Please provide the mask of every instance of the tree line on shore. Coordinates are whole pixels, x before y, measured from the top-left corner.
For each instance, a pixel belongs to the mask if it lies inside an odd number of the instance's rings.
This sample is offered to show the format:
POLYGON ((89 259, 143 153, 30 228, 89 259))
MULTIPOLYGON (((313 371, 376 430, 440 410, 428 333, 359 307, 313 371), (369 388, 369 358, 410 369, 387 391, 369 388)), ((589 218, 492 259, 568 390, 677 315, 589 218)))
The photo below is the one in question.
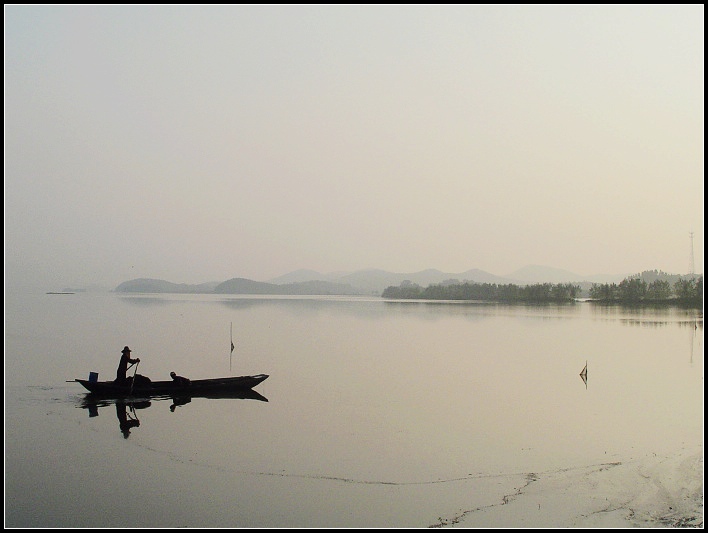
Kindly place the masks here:
MULTIPOLYGON (((581 295, 581 286, 570 283, 544 283, 521 286, 513 284, 476 283, 472 282, 440 284, 432 284, 424 288, 409 281, 404 281, 400 286, 388 286, 382 293, 382 298, 399 299, 467 300, 531 303, 555 303, 572 302, 581 295)), ((631 276, 618 283, 593 284, 589 291, 590 299, 605 303, 644 304, 672 303, 702 307, 703 303, 703 276, 680 277, 672 284, 664 278, 648 282, 640 277, 631 276)))
POLYGON ((469 300, 516 302, 569 302, 577 298, 581 290, 580 286, 569 283, 561 283, 557 284, 545 283, 521 286, 512 284, 481 283, 467 282, 455 284, 433 284, 424 288, 409 281, 405 281, 400 285, 387 287, 382 294, 382 298, 402 299, 469 300))
POLYGON ((703 276, 690 276, 680 278, 672 284, 663 279, 657 279, 649 283, 640 277, 632 277, 626 278, 618 284, 594 284, 590 290, 590 297, 595 300, 606 302, 615 302, 635 304, 640 303, 676 303, 703 307, 703 276))

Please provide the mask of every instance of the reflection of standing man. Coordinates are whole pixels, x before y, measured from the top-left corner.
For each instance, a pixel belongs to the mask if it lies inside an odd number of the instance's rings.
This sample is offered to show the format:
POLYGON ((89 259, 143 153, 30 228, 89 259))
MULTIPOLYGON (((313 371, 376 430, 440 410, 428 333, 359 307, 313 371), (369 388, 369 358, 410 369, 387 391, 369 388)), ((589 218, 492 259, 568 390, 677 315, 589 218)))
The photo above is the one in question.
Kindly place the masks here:
POLYGON ((127 405, 124 403, 116 402, 116 412, 119 423, 120 429, 123 434, 123 436, 126 440, 130 435, 130 429, 133 427, 137 427, 140 425, 140 421, 136 418, 134 419, 129 417, 127 411, 127 405))

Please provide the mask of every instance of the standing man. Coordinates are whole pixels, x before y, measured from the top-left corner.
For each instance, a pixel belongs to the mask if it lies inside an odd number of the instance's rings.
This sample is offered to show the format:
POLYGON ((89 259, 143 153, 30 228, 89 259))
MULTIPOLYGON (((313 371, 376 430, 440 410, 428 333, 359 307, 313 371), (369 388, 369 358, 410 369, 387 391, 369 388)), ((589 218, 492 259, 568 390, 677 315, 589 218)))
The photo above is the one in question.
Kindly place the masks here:
POLYGON ((140 363, 140 358, 132 359, 130 357, 131 350, 126 345, 122 351, 122 354, 117 371, 116 380, 114 380, 118 383, 127 383, 127 377, 126 375, 129 363, 131 364, 140 363))

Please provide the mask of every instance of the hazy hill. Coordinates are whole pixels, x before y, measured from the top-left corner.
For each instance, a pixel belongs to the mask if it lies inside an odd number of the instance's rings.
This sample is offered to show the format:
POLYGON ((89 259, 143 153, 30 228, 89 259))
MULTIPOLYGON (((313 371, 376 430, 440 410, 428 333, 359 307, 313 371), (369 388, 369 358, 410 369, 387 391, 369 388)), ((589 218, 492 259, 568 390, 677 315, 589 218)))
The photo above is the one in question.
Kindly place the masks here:
POLYGON ((301 269, 267 280, 268 283, 279 285, 283 284, 316 281, 336 281, 339 275, 335 274, 324 274, 313 270, 305 269, 301 269))
POLYGON ((509 276, 499 276, 477 269, 472 269, 457 275, 450 275, 458 277, 462 281, 466 280, 478 283, 490 283, 503 284, 518 283, 518 281, 509 276))
POLYGON ((527 284, 544 283, 577 283, 585 281, 599 283, 618 283, 627 277, 627 274, 617 275, 600 274, 590 275, 581 275, 565 270, 546 266, 536 265, 528 265, 511 273, 507 277, 527 284))
POLYGON ((354 295, 361 294, 349 285, 345 284, 319 280, 315 280, 282 284, 277 284, 255 281, 243 278, 234 278, 217 285, 213 290, 214 293, 225 294, 252 294, 275 295, 354 295))
POLYGON ((399 274, 377 269, 367 269, 347 274, 340 279, 367 294, 375 294, 380 295, 385 288, 391 285, 397 285, 405 279, 409 279, 410 274, 399 274))
POLYGON ((280 288, 286 291, 286 294, 309 295, 360 295, 363 293, 348 284, 342 283, 336 283, 327 281, 314 280, 295 283, 281 284, 280 288))
POLYGON ((460 282, 467 281, 481 283, 494 283, 501 284, 518 283, 518 281, 507 277, 500 277, 478 269, 473 269, 460 273, 448 273, 433 269, 410 273, 401 273, 391 272, 379 269, 368 269, 347 273, 336 273, 324 274, 311 270, 298 270, 271 280, 270 283, 288 281, 325 280, 349 285, 362 294, 371 294, 380 295, 388 286, 398 286, 404 281, 409 281, 424 287, 430 285, 456 280, 460 282))
POLYGON ((208 293, 212 293, 219 282, 211 282, 193 285, 187 284, 176 284, 164 280, 145 278, 140 278, 121 283, 113 290, 116 292, 153 293, 189 293, 193 294, 208 293))
POLYGON ((431 284, 458 282, 469 282, 499 284, 513 284, 520 285, 542 283, 578 283, 586 292, 593 283, 618 283, 628 276, 624 275, 610 275, 606 274, 582 275, 556 268, 538 265, 530 265, 517 270, 506 276, 498 276, 479 269, 472 269, 459 273, 443 272, 434 268, 412 273, 398 273, 377 269, 369 269, 345 273, 333 273, 325 274, 312 270, 298 270, 271 280, 279 283, 296 281, 300 282, 318 280, 323 280, 347 284, 364 294, 380 295, 388 286, 399 286, 404 280, 425 287, 431 284))
POLYGON ((680 279, 687 279, 693 277, 697 277, 698 275, 694 276, 688 275, 683 276, 674 274, 669 274, 659 270, 655 270, 651 271, 644 271, 640 273, 634 274, 633 277, 637 277, 649 284, 657 280, 663 280, 668 282, 672 286, 680 279))
POLYGON ((480 270, 472 270, 462 273, 447 273, 432 269, 411 273, 397 273, 376 269, 370 269, 353 272, 324 274, 311 270, 298 270, 273 279, 268 282, 263 282, 242 278, 234 278, 220 283, 216 282, 197 285, 177 284, 162 280, 142 278, 121 283, 114 291, 118 292, 169 293, 263 294, 302 295, 380 295, 388 286, 399 286, 404 280, 423 286, 446 282, 456 282, 472 281, 480 283, 513 283, 514 280, 499 277, 480 270))
POLYGON ((481 283, 513 283, 510 279, 504 278, 476 269, 460 273, 448 273, 433 269, 429 269, 413 273, 395 273, 379 270, 368 270, 356 272, 344 276, 341 280, 369 293, 381 294, 387 287, 400 285, 404 280, 425 287, 431 284, 436 284, 456 280, 461 283, 465 281, 481 283))
POLYGON ((213 291, 214 293, 225 294, 277 294, 279 286, 274 284, 256 281, 244 278, 233 278, 223 282, 216 286, 213 291))

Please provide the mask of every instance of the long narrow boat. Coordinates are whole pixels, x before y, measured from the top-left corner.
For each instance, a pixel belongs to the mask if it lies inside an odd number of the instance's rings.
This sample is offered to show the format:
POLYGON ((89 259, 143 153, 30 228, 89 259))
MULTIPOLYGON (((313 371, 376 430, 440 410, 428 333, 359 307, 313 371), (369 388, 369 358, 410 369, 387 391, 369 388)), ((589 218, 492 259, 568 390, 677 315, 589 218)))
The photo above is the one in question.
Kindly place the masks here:
POLYGON ((182 385, 172 380, 168 381, 152 381, 148 383, 137 381, 133 387, 129 384, 119 384, 113 381, 97 381, 78 379, 74 379, 93 394, 116 398, 121 397, 145 397, 167 395, 204 395, 212 393, 224 393, 251 389, 269 377, 265 374, 257 374, 259 375, 191 380, 190 385, 182 385))

